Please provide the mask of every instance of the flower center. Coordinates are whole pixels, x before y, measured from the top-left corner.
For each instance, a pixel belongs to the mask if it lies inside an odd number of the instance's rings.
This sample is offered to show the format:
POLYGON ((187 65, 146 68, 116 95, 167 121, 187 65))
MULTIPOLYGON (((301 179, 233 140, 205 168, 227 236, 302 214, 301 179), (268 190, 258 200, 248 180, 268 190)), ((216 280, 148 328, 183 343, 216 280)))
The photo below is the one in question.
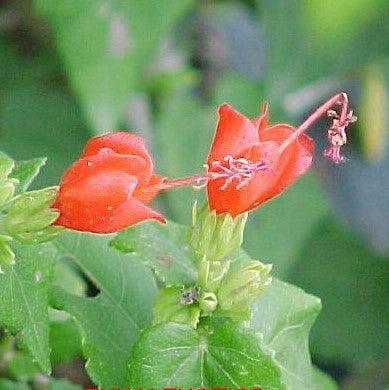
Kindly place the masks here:
POLYGON ((248 185, 256 172, 268 169, 270 165, 265 161, 253 162, 244 158, 235 158, 229 155, 224 157, 223 162, 216 160, 212 162, 210 166, 206 164, 205 167, 208 180, 223 179, 224 183, 220 186, 220 190, 225 190, 235 179, 235 189, 238 190, 248 185))

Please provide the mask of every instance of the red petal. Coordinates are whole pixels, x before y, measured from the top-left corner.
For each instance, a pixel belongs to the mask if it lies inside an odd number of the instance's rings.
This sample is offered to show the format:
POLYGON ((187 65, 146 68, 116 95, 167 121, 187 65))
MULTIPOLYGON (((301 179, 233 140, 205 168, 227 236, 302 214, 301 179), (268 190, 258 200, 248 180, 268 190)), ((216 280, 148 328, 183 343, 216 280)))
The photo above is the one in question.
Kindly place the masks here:
POLYGON ((78 182, 84 180, 84 178, 106 170, 115 170, 135 176, 137 178, 139 187, 146 186, 151 177, 151 172, 147 163, 143 158, 135 155, 124 155, 118 154, 107 148, 104 148, 99 150, 98 154, 83 158, 78 160, 71 165, 62 177, 60 185, 62 187, 69 185, 74 185, 78 182))
POLYGON ((138 182, 135 177, 121 171, 103 171, 87 177, 83 180, 61 188, 53 207, 60 211, 60 215, 55 224, 76 230, 85 231, 96 233, 108 233, 115 232, 122 229, 144 220, 153 219, 164 222, 163 216, 145 206, 138 200, 132 196, 134 190, 138 182))
MULTIPOLYGON (((273 183, 268 188, 261 196, 258 200, 259 204, 264 202, 272 198, 280 193, 295 180, 306 172, 312 164, 314 144, 311 138, 305 135, 302 135, 284 151, 280 157, 276 169, 276 176, 273 183)), ((294 128, 288 125, 283 125, 279 124, 271 127, 260 133, 260 141, 274 141, 279 145, 289 137, 293 133, 294 128)))
POLYGON ((208 164, 210 165, 214 160, 222 161, 226 155, 230 155, 234 157, 242 157, 244 151, 258 143, 258 134, 256 129, 251 121, 228 104, 223 104, 218 108, 219 117, 213 141, 208 158, 208 164))
MULTIPOLYGON (((225 183, 223 179, 214 180, 210 181, 207 187, 210 207, 218 213, 223 213, 227 212, 233 216, 237 215, 255 208, 258 204, 258 199, 267 191, 269 187, 274 181, 276 174, 274 170, 270 168, 262 171, 258 171, 247 185, 240 189, 236 189, 237 182, 233 181, 226 189, 222 190, 219 188, 225 183)), ((278 147, 276 143, 272 142, 264 142, 253 147, 243 156, 253 162, 257 162, 264 159, 269 163, 271 167, 277 166, 278 152, 278 147)))
POLYGON ((148 204, 161 190, 157 187, 163 182, 164 178, 162 177, 157 175, 153 175, 150 180, 147 186, 148 187, 141 188, 138 192, 138 189, 135 193, 134 196, 143 203, 148 204))
POLYGON ((83 150, 81 157, 82 158, 97 154, 103 148, 109 148, 119 154, 140 156, 146 161, 149 167, 147 168, 151 171, 153 170, 153 166, 151 158, 144 144, 144 140, 140 137, 130 133, 121 131, 122 132, 109 132, 102 135, 91 138, 87 143, 83 150))
POLYGON ((261 111, 261 115, 258 117, 252 120, 252 122, 256 128, 259 133, 262 131, 264 131, 268 126, 268 119, 269 107, 268 103, 264 103, 262 106, 261 111))

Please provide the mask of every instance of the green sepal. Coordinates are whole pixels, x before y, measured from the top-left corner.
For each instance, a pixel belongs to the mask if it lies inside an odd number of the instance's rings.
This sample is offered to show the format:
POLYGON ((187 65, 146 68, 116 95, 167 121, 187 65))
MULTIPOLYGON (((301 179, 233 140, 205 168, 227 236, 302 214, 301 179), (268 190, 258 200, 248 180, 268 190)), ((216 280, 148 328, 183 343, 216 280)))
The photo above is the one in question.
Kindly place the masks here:
POLYGON ((12 240, 11 238, 7 236, 1 235, 0 238, 0 273, 4 273, 3 272, 2 268, 12 266, 15 262, 15 255, 11 248, 9 247, 8 242, 12 240))
POLYGON ((57 191, 57 187, 50 187, 41 190, 25 192, 19 195, 12 200, 8 207, 8 212, 4 220, 4 225, 6 232, 14 238, 24 243, 34 243, 43 242, 54 238, 60 229, 51 225, 58 217, 59 213, 54 209, 50 208, 54 201, 57 191))
POLYGON ((205 255, 199 263, 198 276, 198 283, 199 287, 206 291, 215 292, 219 287, 223 279, 229 269, 230 263, 229 261, 209 261, 205 255))
POLYGON ((10 178, 7 178, 12 171, 15 165, 14 161, 5 155, 1 153, 0 156, 0 206, 2 206, 10 200, 14 194, 16 185, 18 184, 18 180, 10 178))
POLYGON ((265 290, 270 284, 273 279, 269 275, 272 268, 272 264, 263 264, 262 262, 253 260, 248 262, 240 268, 228 273, 222 282, 217 294, 218 304, 218 314, 238 319, 247 319, 250 315, 250 307, 255 298, 265 290))
POLYGON ((15 163, 14 161, 3 153, 0 152, 0 182, 3 182, 8 179, 9 174, 11 173, 14 167, 15 163))
POLYGON ((57 187, 48 187, 40 190, 30 191, 21 194, 14 198, 10 206, 8 211, 8 215, 13 218, 24 216, 29 216, 34 215, 50 207, 54 201, 57 193, 57 187))
POLYGON ((200 318, 200 309, 197 302, 190 304, 183 304, 181 300, 184 289, 179 287, 168 287, 161 290, 155 301, 153 312, 153 324, 158 324, 172 322, 187 324, 195 328, 196 328, 200 318))
POLYGON ((240 214, 234 218, 228 213, 218 215, 215 210, 210 210, 207 203, 199 209, 195 203, 192 215, 193 217, 191 243, 192 246, 200 256, 207 256, 208 260, 215 261, 220 260, 235 253, 239 250, 242 243, 245 224, 247 220, 247 213, 240 214))

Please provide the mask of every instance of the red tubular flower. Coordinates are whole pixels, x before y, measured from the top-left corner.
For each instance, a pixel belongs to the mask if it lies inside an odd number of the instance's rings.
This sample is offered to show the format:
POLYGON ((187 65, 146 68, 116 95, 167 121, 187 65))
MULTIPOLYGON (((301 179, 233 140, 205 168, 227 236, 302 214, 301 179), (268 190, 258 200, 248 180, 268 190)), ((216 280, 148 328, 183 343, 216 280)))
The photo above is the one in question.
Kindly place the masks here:
POLYGON ((164 217, 145 205, 159 192, 158 185, 162 182, 162 178, 153 174, 153 164, 141 138, 126 132, 113 132, 92 138, 86 145, 79 160, 73 163, 64 174, 61 180, 57 197, 53 207, 59 209, 60 215, 55 224, 76 230, 98 233, 112 233, 145 220, 152 219, 165 223, 164 217))
POLYGON ((314 145, 310 137, 301 134, 282 150, 278 148, 293 134, 295 129, 291 125, 281 124, 268 126, 268 119, 267 106, 265 105, 262 115, 251 121, 228 104, 224 104, 219 107, 219 118, 213 142, 208 157, 209 174, 215 178, 208 181, 207 189, 210 208, 219 213, 228 213, 234 216, 253 209, 282 192, 289 185, 308 170, 311 164, 314 145))

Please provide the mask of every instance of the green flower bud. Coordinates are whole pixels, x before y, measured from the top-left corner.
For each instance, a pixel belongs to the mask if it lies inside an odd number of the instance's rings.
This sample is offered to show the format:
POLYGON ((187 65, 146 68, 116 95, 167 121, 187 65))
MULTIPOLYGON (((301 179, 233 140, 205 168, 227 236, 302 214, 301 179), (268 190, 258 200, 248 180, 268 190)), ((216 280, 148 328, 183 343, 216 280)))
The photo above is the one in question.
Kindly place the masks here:
POLYGON ((266 287, 270 284, 272 279, 269 275, 272 268, 272 264, 264 264, 259 261, 255 261, 251 260, 244 264, 241 268, 227 274, 223 280, 217 295, 219 306, 219 314, 242 320, 250 318, 250 308, 255 298, 264 291, 266 287))
POLYGON ((200 309, 198 303, 198 289, 194 287, 188 290, 184 290, 178 287, 168 287, 163 289, 162 289, 156 299, 153 312, 153 323, 156 324, 170 322, 177 322, 191 325, 195 329, 200 317, 200 309))
POLYGON ((202 292, 200 296, 199 302, 199 306, 201 311, 202 316, 206 316, 210 314, 216 309, 217 305, 217 298, 215 294, 211 292, 202 292))
POLYGON ((11 199, 14 193, 15 189, 16 180, 10 179, 6 181, 2 184, 0 184, 0 206, 2 206, 11 199))
POLYGON ((207 204, 198 209, 195 203, 193 210, 193 221, 191 243, 192 247, 196 250, 199 255, 205 256, 212 261, 220 260, 237 252, 241 246, 245 224, 247 220, 247 213, 241 214, 234 218, 229 214, 217 215, 215 211, 211 211, 207 204))
POLYGON ((12 240, 10 237, 1 235, 0 238, 0 273, 3 273, 3 268, 5 267, 12 266, 15 262, 15 255, 8 245, 8 241, 12 240))
POLYGON ((223 278, 229 270, 230 262, 228 261, 209 261, 205 255, 199 263, 198 276, 198 284, 203 290, 208 291, 215 292, 219 287, 223 278))
POLYGON ((7 232, 15 238, 24 243, 33 243, 46 241, 54 237, 60 228, 51 225, 58 217, 58 212, 50 207, 54 201, 56 194, 56 187, 51 187, 44 189, 35 191, 31 191, 21 194, 12 200, 4 220, 4 225, 7 232))

